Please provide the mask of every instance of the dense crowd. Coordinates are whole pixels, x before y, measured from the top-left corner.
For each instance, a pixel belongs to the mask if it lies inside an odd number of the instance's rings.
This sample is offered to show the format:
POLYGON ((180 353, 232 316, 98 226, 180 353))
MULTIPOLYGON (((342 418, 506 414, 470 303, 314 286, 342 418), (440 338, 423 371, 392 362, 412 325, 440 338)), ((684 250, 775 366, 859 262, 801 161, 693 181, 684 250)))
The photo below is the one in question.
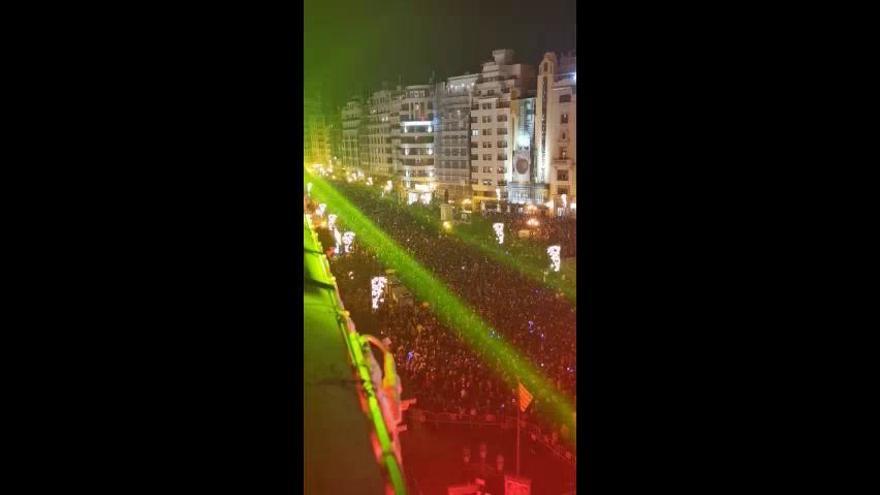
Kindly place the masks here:
MULTIPOLYGON (((574 402, 576 390, 576 307, 557 291, 525 277, 515 270, 492 260, 479 250, 420 221, 413 213, 418 210, 439 217, 438 208, 403 204, 394 199, 382 198, 362 186, 341 183, 334 185, 369 218, 470 306, 497 331, 497 338, 503 339, 534 365, 560 391, 574 402)), ((370 278, 385 274, 385 269, 375 255, 355 242, 355 248, 348 254, 334 253, 330 263, 344 302, 359 330, 389 339, 401 378, 405 398, 416 398, 420 409, 469 415, 515 415, 517 408, 516 377, 508 375, 502 362, 485 362, 461 339, 457 329, 446 328, 437 318, 430 307, 421 303, 405 304, 388 299, 378 310, 372 311, 370 278)), ((574 253, 576 233, 571 219, 551 219, 543 217, 538 237, 527 240, 536 244, 559 243, 565 252, 574 253)), ((483 213, 514 228, 525 228, 527 216, 517 213, 483 213)), ((531 420, 547 424, 541 409, 546 406, 537 393, 535 404, 527 413, 531 420)), ((324 247, 334 246, 333 235, 325 229, 317 229, 324 247)), ((306 210, 314 211, 315 205, 306 202, 306 210)), ((336 221, 344 227, 345 218, 336 221)))

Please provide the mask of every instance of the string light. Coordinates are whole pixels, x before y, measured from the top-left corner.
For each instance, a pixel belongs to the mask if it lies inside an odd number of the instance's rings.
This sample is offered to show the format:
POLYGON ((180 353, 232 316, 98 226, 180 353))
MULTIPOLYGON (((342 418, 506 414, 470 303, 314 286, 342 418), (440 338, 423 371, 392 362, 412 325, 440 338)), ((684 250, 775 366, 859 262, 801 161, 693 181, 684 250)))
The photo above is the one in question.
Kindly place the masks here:
POLYGON ((555 245, 547 248, 547 252, 550 257, 551 261, 551 268, 556 272, 560 271, 561 258, 560 260, 560 246, 555 245))
POLYGON ((333 232, 334 230, 334 236, 336 243, 336 252, 339 253, 340 251, 340 246, 342 242, 342 237, 340 232, 334 227, 333 232))
POLYGON ((494 223, 493 228, 496 234, 497 239, 499 244, 503 244, 504 240, 504 224, 502 223, 494 223))
POLYGON ((372 306, 373 310, 378 309, 380 303, 384 302, 384 298, 383 296, 385 287, 387 283, 386 277, 382 276, 378 276, 371 279, 372 297, 372 306))
POLYGON ((343 243, 345 247, 344 252, 348 254, 351 250, 351 245, 353 242, 355 235, 352 231, 346 231, 342 237, 343 243))

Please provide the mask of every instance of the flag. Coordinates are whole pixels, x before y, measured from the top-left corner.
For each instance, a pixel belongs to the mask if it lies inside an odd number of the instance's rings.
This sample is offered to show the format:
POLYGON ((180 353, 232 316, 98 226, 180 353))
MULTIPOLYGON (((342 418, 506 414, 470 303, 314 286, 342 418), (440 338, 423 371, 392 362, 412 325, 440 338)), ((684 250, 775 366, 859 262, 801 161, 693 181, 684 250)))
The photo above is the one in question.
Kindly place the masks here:
POLYGON ((528 407, 532 401, 533 396, 525 387, 522 383, 519 383, 518 391, 519 401, 519 406, 521 411, 524 412, 528 407))

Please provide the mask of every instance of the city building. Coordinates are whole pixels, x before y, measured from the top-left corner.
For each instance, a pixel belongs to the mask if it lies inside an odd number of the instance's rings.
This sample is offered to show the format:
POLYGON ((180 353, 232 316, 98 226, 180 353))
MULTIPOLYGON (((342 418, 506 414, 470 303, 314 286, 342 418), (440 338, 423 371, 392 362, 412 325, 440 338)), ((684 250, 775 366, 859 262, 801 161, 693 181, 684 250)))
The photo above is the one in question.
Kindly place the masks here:
POLYGON ((435 167, 437 178, 437 193, 441 200, 458 203, 466 199, 471 199, 472 193, 470 181, 470 122, 471 94, 479 76, 475 74, 449 77, 445 83, 440 83, 437 87, 440 124, 437 135, 435 167))
POLYGON ((511 172, 508 184, 508 199, 510 203, 521 205, 526 204, 545 203, 547 195, 547 185, 538 180, 535 162, 535 119, 536 97, 528 97, 511 100, 510 117, 513 155, 511 172))
POLYGON ((330 158, 330 163, 335 166, 341 165, 342 139, 342 129, 341 110, 338 108, 327 117, 327 129, 328 151, 330 158))
POLYGON ((399 102, 399 126, 397 156, 399 176, 403 183, 403 191, 409 204, 419 201, 426 204, 430 202, 436 189, 435 162, 435 139, 439 125, 439 116, 436 112, 436 87, 431 84, 426 85, 410 85, 405 88, 399 102))
POLYGON ((362 112, 362 124, 360 129, 361 145, 360 165, 365 174, 378 178, 386 178, 390 179, 398 173, 395 162, 396 150, 398 145, 396 137, 399 126, 399 112, 402 90, 399 85, 396 89, 383 89, 372 94, 368 100, 366 107, 366 111, 362 112))
POLYGON ((470 149, 471 185, 474 205, 495 207, 508 199, 508 184, 512 179, 513 146, 511 116, 511 100, 519 99, 528 96, 528 89, 534 87, 534 68, 528 65, 513 63, 514 51, 509 49, 493 50, 493 60, 483 63, 482 68, 473 91, 470 118, 470 149))
POLYGON ((535 138, 537 169, 537 181, 548 184, 549 199, 557 213, 569 213, 575 204, 577 192, 576 187, 577 157, 576 148, 576 57, 574 53, 563 55, 559 58, 552 52, 545 55, 539 66, 536 113, 535 138))
POLYGON ((360 132, 362 120, 363 105, 360 97, 355 97, 348 101, 343 108, 341 112, 342 130, 341 153, 340 158, 343 168, 352 169, 360 169, 360 132))
POLYGON ((304 162, 309 165, 316 164, 329 165, 331 157, 329 147, 329 139, 327 125, 324 114, 321 101, 319 96, 312 96, 307 93, 304 97, 304 126, 303 130, 304 134, 304 162))

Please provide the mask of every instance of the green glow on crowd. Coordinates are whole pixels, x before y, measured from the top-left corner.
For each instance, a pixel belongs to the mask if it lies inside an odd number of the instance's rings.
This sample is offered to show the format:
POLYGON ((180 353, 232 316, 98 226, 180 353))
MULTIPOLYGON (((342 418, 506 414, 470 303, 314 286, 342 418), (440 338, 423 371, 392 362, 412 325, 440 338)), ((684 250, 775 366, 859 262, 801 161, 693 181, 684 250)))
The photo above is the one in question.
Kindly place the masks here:
MULTIPOLYGON (((563 280, 560 273, 549 272, 545 275, 549 268, 549 259, 545 250, 547 246, 521 242, 514 246, 510 239, 503 246, 498 244, 490 224, 477 219, 473 219, 485 232, 481 235, 468 225, 460 225, 445 229, 439 219, 420 207, 404 208, 405 213, 418 222, 439 232, 454 236, 469 246, 477 249, 495 261, 518 272, 533 281, 560 291, 570 303, 575 304, 577 299, 576 283, 574 279, 563 280)), ((509 226, 505 224, 505 235, 508 240, 516 233, 509 231, 509 226)), ((377 191, 369 191, 373 196, 378 196, 377 191)), ((357 187, 364 187, 358 183, 357 187)))
POLYGON ((476 312, 446 287, 438 278, 409 255, 347 199, 325 180, 304 170, 303 191, 309 181, 313 184, 311 196, 316 200, 327 204, 327 210, 337 214, 346 227, 356 233, 356 242, 375 254, 386 267, 395 269, 397 275, 403 283, 419 300, 428 302, 440 321, 449 328, 458 330, 466 343, 488 364, 497 363, 509 376, 505 378, 512 387, 516 386, 515 380, 519 379, 545 407, 549 401, 555 422, 568 425, 571 443, 575 445, 576 429, 573 415, 575 410, 570 398, 557 391, 538 369, 521 356, 514 348, 499 338, 493 338, 494 329, 479 317, 476 312))

